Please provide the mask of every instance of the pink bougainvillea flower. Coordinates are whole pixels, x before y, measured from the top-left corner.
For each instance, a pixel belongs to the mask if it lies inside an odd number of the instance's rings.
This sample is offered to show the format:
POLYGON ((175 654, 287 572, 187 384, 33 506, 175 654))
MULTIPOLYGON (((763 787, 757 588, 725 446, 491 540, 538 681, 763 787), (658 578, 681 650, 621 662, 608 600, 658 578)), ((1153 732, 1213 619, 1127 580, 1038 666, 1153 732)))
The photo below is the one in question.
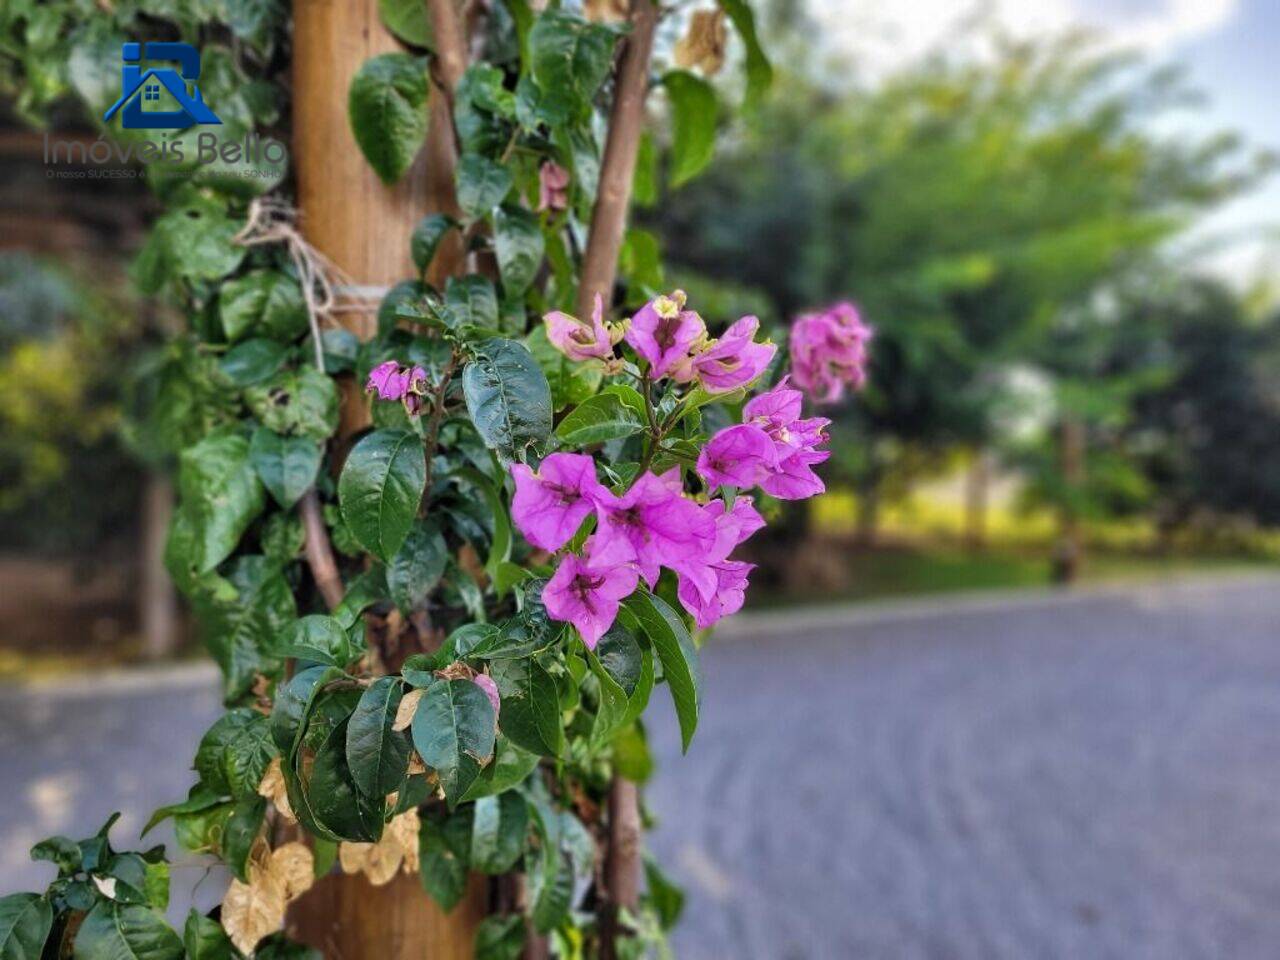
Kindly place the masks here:
POLYGON ((570 172, 553 161, 546 161, 539 170, 539 201, 538 210, 561 211, 568 208, 568 188, 570 181, 570 172))
POLYGON ((740 610, 744 603, 749 574, 755 565, 745 562, 724 560, 713 564, 709 568, 715 579, 715 589, 707 595, 687 577, 681 575, 678 582, 678 596, 681 603, 693 617, 697 626, 704 629, 713 625, 719 620, 740 610))
POLYGON ((826 460, 830 455, 830 451, 798 450, 778 462, 776 469, 759 484, 763 491, 779 499, 788 500, 806 499, 824 492, 826 485, 810 467, 826 460))
POLYGON ((524 464, 515 464, 512 468, 516 489, 512 504, 512 517, 517 527, 530 543, 545 550, 557 550, 572 538, 586 518, 602 499, 612 497, 609 492, 596 478, 594 461, 590 455, 556 453, 544 458, 537 473, 524 464))
POLYGON ((847 302, 840 302, 821 312, 799 316, 791 327, 790 342, 793 374, 798 385, 818 403, 835 403, 843 397, 846 386, 857 389, 865 382, 868 343, 873 334, 873 329, 863 322, 855 306, 847 302))
POLYGON ((626 342, 649 364, 649 375, 656 380, 678 370, 687 370, 691 352, 705 336, 705 324, 696 312, 683 309, 687 298, 682 291, 676 291, 669 296, 658 297, 646 304, 631 319, 625 333, 626 342))
POLYGON ((723 336, 711 342, 706 349, 692 357, 692 372, 704 389, 711 393, 723 393, 745 386, 761 375, 776 353, 776 346, 771 343, 755 343, 753 339, 759 327, 759 320, 753 316, 744 316, 732 325, 723 336))
POLYGON ((727 427, 715 434, 699 454, 696 467, 698 473, 709 487, 725 486, 748 487, 757 486, 777 465, 777 455, 774 443, 768 433, 758 425, 749 423, 727 427))
POLYGON ((366 385, 366 392, 376 392, 380 399, 387 400, 399 400, 403 398, 410 385, 410 378, 408 373, 402 372, 399 363, 394 360, 388 360, 371 370, 366 385))
POLYGON ((602 500, 598 505, 599 526, 594 538, 593 556, 600 563, 617 563, 627 559, 638 565, 640 573, 651 587, 657 583, 660 565, 673 568, 705 558, 715 540, 715 522, 695 503, 673 489, 669 482, 646 472, 620 497, 602 500))
POLYGON ((812 450, 827 439, 824 431, 830 420, 822 417, 804 419, 800 418, 803 395, 801 391, 788 387, 788 376, 782 379, 774 388, 754 398, 743 407, 744 422, 756 423, 774 440, 780 462, 796 450, 812 450))
POLYGON ((756 509, 751 496, 736 496, 732 507, 727 510, 724 499, 714 499, 704 506, 704 512, 712 517, 716 528, 716 539, 709 556, 711 562, 726 559, 732 550, 765 526, 765 520, 756 509))
POLYGON ((496 717, 500 711, 500 696, 499 691, 495 682, 489 675, 481 673, 473 676, 473 682, 483 690, 492 705, 496 717))
POLYGON ((614 356, 614 345, 622 335, 620 330, 610 330, 603 320, 603 301, 600 294, 596 294, 591 322, 588 324, 564 312, 554 311, 544 316, 547 336, 552 345, 571 360, 582 362, 593 358, 608 360, 614 356))
POLYGON ((634 591, 638 582, 638 575, 634 565, 629 563, 597 564, 596 559, 569 554, 564 557, 556 571, 543 589, 542 598, 548 614, 553 619, 571 623, 577 628, 588 648, 594 649, 600 638, 613 624, 621 601, 634 591))

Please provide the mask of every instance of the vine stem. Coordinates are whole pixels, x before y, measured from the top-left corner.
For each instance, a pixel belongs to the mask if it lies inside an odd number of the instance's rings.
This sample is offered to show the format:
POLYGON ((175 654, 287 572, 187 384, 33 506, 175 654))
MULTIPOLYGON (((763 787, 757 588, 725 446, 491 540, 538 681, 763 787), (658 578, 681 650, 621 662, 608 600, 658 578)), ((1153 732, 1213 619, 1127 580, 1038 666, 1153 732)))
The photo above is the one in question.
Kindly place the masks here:
POLYGON ((327 606, 332 609, 340 604, 346 591, 333 552, 324 521, 318 495, 312 486, 299 501, 299 510, 305 533, 305 556, 313 577, 327 606))
MULTIPOLYGON (((579 316, 589 316, 596 293, 611 302, 618 260, 625 230, 644 116, 644 103, 649 83, 650 62, 659 12, 652 0, 630 0, 631 31, 622 42, 615 92, 588 241, 584 252, 577 306, 579 316)), ((601 917, 601 956, 606 960, 616 959, 620 909, 636 910, 639 898, 641 835, 638 785, 615 775, 610 786, 608 801, 609 843, 605 867, 607 894, 601 917)))

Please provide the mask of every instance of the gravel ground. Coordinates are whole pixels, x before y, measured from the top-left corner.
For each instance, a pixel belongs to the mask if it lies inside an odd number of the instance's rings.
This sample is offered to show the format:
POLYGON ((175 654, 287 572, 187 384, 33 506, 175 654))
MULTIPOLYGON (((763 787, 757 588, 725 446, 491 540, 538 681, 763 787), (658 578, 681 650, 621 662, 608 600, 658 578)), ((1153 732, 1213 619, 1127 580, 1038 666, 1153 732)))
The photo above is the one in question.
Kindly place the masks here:
MULTIPOLYGON (((707 687, 701 728, 688 757, 680 757, 674 719, 663 705, 651 723, 660 770, 648 790, 651 809, 661 821, 651 843, 690 895, 674 946, 682 960, 908 960, 1274 958, 1280 933, 1280 579, 1204 580, 1076 594, 957 600, 741 619, 703 651, 707 687)), ((126 811, 115 836, 129 844, 150 808, 185 794, 195 743, 218 709, 210 673, 187 669, 0 692, 0 893, 44 885, 49 869, 26 860, 29 844, 51 832, 91 832, 114 808, 126 811)), ((216 900, 223 881, 193 865, 176 871, 184 888, 200 882, 199 901, 216 900)))

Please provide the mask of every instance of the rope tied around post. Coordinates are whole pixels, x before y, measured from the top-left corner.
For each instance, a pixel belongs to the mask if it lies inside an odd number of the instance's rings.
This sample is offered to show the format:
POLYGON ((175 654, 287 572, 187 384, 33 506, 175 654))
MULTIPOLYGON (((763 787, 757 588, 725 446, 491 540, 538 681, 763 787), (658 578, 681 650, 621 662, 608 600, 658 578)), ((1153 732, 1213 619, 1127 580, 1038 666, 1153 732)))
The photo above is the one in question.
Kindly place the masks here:
POLYGON ((390 289, 384 286, 357 284, 338 267, 305 239, 296 227, 299 212, 287 203, 271 198, 255 198, 250 205, 246 223, 233 238, 233 242, 246 247, 277 243, 283 243, 296 270, 305 302, 314 347, 316 367, 326 373, 321 322, 338 313, 375 309, 390 289))

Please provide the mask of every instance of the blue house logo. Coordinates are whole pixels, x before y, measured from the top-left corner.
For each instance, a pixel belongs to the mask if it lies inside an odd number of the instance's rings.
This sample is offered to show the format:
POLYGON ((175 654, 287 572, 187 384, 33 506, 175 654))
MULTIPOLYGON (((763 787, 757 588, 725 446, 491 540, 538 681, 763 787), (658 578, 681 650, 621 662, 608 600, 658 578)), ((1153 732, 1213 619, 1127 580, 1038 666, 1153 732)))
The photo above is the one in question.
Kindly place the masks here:
POLYGON ((197 83, 200 72, 200 54, 189 44, 177 42, 149 42, 144 45, 147 60, 176 61, 180 68, 162 67, 142 69, 143 43, 127 42, 122 45, 122 95, 104 115, 104 121, 109 121, 119 111, 122 115, 122 126, 127 129, 184 129, 195 124, 221 124, 220 120, 204 102, 197 83), (181 109, 175 110, 152 110, 144 108, 161 101, 162 91, 167 92, 181 109))

